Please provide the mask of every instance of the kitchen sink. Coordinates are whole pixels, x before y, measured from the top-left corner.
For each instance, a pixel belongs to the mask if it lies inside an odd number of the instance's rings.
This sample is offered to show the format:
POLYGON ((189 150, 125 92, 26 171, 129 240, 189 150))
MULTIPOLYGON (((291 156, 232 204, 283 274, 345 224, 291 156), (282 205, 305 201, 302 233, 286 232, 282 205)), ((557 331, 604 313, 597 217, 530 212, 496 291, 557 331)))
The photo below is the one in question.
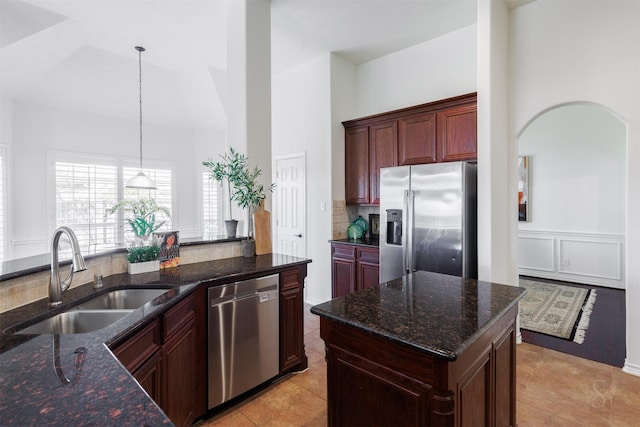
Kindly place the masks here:
POLYGON ((132 312, 132 309, 124 310, 118 310, 110 309, 108 310, 90 310, 86 311, 80 310, 72 310, 64 312, 16 332, 18 334, 77 334, 91 332, 108 326, 132 312))
POLYGON ((109 292, 98 296, 74 307, 75 310, 102 310, 125 309, 135 309, 160 296, 167 292, 169 289, 124 289, 109 292))
POLYGON ((168 289, 137 288, 116 290, 105 293, 73 307, 64 312, 51 317, 33 325, 20 330, 14 333, 21 334, 75 334, 91 332, 108 326, 145 304, 166 293, 168 289))

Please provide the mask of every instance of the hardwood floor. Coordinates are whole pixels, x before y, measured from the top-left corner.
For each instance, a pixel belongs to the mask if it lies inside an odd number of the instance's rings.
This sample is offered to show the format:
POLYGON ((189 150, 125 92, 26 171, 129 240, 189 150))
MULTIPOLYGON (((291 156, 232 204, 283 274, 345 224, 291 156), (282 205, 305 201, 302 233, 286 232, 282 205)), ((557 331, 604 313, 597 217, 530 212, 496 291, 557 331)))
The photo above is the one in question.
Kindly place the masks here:
POLYGON ((526 330, 521 330, 523 342, 537 345, 565 353, 619 367, 624 365, 626 350, 625 334, 626 330, 625 312, 625 291, 617 289, 550 280, 526 276, 521 276, 522 279, 586 288, 596 289, 597 295, 592 312, 589 326, 586 332, 585 339, 582 344, 526 330))

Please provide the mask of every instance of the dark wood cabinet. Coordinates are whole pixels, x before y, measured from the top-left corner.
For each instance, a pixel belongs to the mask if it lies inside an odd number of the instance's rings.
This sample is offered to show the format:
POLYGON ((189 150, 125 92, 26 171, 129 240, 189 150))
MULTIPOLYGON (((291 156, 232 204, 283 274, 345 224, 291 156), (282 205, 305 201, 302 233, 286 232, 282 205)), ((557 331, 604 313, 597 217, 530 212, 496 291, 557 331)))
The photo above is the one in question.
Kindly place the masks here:
POLYGON ((345 202, 350 205, 380 205, 380 168, 387 167, 452 161, 477 160, 477 115, 476 94, 472 93, 452 98, 344 122, 345 132, 345 202))
POLYGON ((436 114, 432 112, 421 114, 417 114, 398 119, 398 166, 432 163, 437 162, 436 151, 436 114))
POLYGON ((438 162, 473 160, 477 159, 477 107, 475 103, 473 104, 458 106, 439 111, 437 114, 437 124, 438 128, 437 133, 437 152, 438 162))
POLYGON ((138 368, 132 371, 131 370, 132 375, 139 383, 149 396, 160 405, 162 397, 162 352, 158 351, 152 355, 149 359, 138 368))
POLYGON ((331 243, 332 259, 332 299, 349 294, 356 291, 356 249, 355 245, 331 243))
POLYGON ((160 406, 162 401, 161 390, 161 356, 162 358, 161 346, 160 321, 156 319, 124 342, 113 349, 113 353, 141 385, 150 397, 160 406))
POLYGON ((370 205, 379 203, 379 184, 380 168, 384 167, 393 166, 397 163, 397 124, 395 120, 378 123, 371 126, 366 126, 347 128, 345 135, 345 197, 348 204, 370 205))
POLYGON ((306 264, 305 266, 281 272, 280 275, 280 374, 295 370, 302 370, 307 368, 307 359, 304 348, 303 289, 304 279, 306 276, 306 264))
POLYGON ((358 290, 375 287, 380 283, 379 276, 379 248, 369 248, 359 247, 357 250, 357 284, 356 289, 358 290))
POLYGON ((379 248, 356 245, 345 243, 340 243, 332 242, 332 298, 343 296, 359 290, 376 286, 379 282, 379 248))
POLYGON ((195 417, 196 383, 196 368, 198 361, 196 352, 195 297, 191 295, 166 312, 163 317, 165 337, 163 347, 163 388, 164 394, 161 407, 176 426, 187 426, 192 424, 195 417))
POLYGON ((503 315, 501 319, 486 331, 455 360, 451 361, 415 348, 402 345, 347 324, 324 317, 320 318, 320 334, 326 345, 328 414, 328 425, 410 425, 433 426, 515 426, 515 330, 516 306, 503 315))
POLYGON ((117 345, 112 352, 132 374, 149 395, 163 410, 176 426, 190 426, 196 415, 197 366, 204 361, 204 354, 199 356, 196 344, 197 333, 195 307, 195 295, 192 294, 170 309, 160 318, 153 321, 139 332, 117 345))
POLYGON ((368 200, 370 204, 380 204, 380 169, 384 167, 389 167, 397 164, 397 122, 393 120, 369 126, 369 156, 370 164, 369 171, 370 175, 369 198, 368 200))
POLYGON ((345 135, 345 191, 346 204, 368 204, 370 195, 369 148, 369 131, 367 126, 347 129, 345 135))

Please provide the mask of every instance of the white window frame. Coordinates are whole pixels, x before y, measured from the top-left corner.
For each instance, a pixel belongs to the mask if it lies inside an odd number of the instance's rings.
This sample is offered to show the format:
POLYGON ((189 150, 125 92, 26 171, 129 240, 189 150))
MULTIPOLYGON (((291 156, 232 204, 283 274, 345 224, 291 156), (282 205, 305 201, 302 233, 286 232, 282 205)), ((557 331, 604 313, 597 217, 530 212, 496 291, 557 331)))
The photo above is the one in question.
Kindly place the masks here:
POLYGON ((8 200, 9 186, 8 179, 9 175, 8 171, 9 167, 9 147, 3 144, 0 144, 0 228, 0 262, 10 258, 9 249, 9 245, 10 237, 8 200))
POLYGON ((209 179, 210 173, 208 169, 201 164, 200 165, 200 169, 201 173, 199 177, 199 195, 198 199, 199 203, 199 226, 203 239, 215 239, 219 236, 225 235, 223 216, 226 201, 223 192, 221 183, 211 179, 209 180, 214 182, 217 189, 217 210, 216 215, 217 221, 216 225, 217 229, 217 235, 213 236, 209 236, 205 232, 204 205, 205 204, 204 184, 205 179, 209 179))
MULTIPOLYGON (((56 162, 85 163, 91 164, 114 165, 118 167, 117 180, 117 199, 121 201, 124 195, 123 168, 139 168, 139 160, 131 158, 119 158, 95 154, 78 153, 55 150, 47 150, 47 222, 48 236, 56 230, 56 199, 55 195, 56 175, 56 162)), ((177 212, 177 202, 176 167, 175 162, 144 159, 143 169, 167 169, 171 171, 171 220, 172 228, 176 229, 178 223, 177 212)), ((123 247, 127 244, 124 240, 124 229, 127 225, 121 209, 116 215, 119 226, 117 247, 123 247)))

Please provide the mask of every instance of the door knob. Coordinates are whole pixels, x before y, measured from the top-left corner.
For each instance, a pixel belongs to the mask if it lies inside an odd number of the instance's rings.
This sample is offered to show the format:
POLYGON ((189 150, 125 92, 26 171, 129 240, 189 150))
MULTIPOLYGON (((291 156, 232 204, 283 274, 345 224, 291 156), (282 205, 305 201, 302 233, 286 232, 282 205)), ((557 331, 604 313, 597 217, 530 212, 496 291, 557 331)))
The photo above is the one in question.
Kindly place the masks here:
POLYGON ((301 238, 302 236, 302 234, 296 234, 293 236, 301 238))

